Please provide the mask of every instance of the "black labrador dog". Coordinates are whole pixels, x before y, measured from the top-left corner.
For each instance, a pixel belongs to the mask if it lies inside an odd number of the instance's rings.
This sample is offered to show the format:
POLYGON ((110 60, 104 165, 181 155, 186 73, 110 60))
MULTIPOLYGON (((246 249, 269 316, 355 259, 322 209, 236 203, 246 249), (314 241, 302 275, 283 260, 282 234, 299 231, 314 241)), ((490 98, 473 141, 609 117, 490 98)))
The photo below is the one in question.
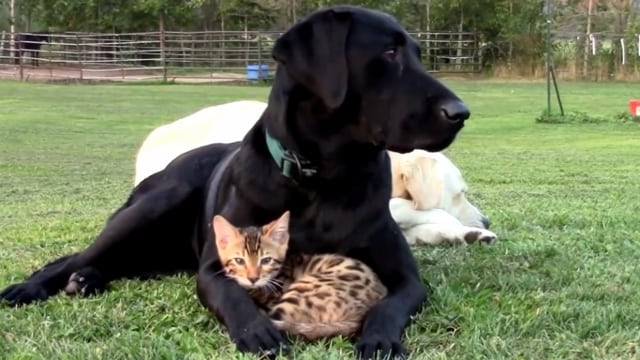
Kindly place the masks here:
POLYGON ((238 225, 262 224, 274 219, 287 209, 291 211, 290 251, 310 253, 328 252, 345 254, 363 261, 374 269, 389 290, 388 296, 367 313, 356 348, 359 357, 404 356, 401 336, 412 315, 418 312, 427 299, 427 291, 406 241, 390 214, 388 204, 391 186, 390 161, 385 149, 407 152, 417 148, 438 152, 452 143, 470 114, 467 108, 455 94, 425 72, 421 66, 419 46, 393 17, 384 13, 359 7, 339 6, 316 11, 292 27, 275 43, 272 54, 278 65, 267 108, 259 120, 240 143, 214 144, 195 149, 178 157, 163 170, 149 177, 134 188, 125 204, 112 215, 93 243, 85 250, 59 258, 33 273, 25 282, 12 285, 0 293, 0 298, 15 306, 45 299, 68 287, 86 296, 104 290, 111 280, 128 277, 141 278, 184 271, 197 273, 197 291, 200 301, 222 321, 239 350, 257 353, 286 349, 286 340, 260 311, 241 287, 223 275, 212 237, 211 220, 215 214, 222 214, 238 225))

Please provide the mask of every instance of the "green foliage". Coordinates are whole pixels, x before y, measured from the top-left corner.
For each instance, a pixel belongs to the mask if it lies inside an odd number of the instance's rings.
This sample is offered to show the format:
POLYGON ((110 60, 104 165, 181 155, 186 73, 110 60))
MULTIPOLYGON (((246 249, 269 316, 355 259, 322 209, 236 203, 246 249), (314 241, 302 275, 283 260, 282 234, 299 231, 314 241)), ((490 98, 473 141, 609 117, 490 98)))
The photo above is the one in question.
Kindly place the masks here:
MULTIPOLYGON (((179 31, 223 30, 282 30, 317 8, 340 4, 360 5, 385 11, 395 15, 406 28, 413 31, 474 32, 479 42, 477 53, 482 55, 482 65, 486 71, 504 65, 509 69, 515 64, 518 68, 517 74, 527 76, 537 74, 544 65, 546 17, 541 11, 546 0, 458 0, 446 1, 424 0, 188 0, 19 0, 16 21, 19 31, 34 30, 108 32, 137 32, 158 30, 160 18, 164 21, 164 29, 179 31)), ((592 22, 591 32, 626 35, 629 55, 627 65, 621 66, 621 46, 616 42, 612 50, 590 58, 586 63, 582 61, 584 40, 573 43, 564 36, 554 46, 556 66, 570 69, 574 76, 594 70, 598 78, 624 78, 629 71, 640 74, 635 37, 640 27, 640 10, 636 7, 620 10, 611 2, 597 2, 596 14, 592 22)), ((564 34, 583 34, 586 30, 586 9, 584 0, 575 0, 562 2, 553 0, 552 27, 564 34)), ((6 13, 6 0, 0 0, 0 30, 8 28, 6 13)))
POLYGON ((640 117, 636 117, 627 112, 621 112, 611 116, 606 116, 579 111, 575 111, 565 112, 564 117, 559 113, 549 113, 546 109, 535 119, 538 123, 561 124, 575 124, 584 123, 582 124, 591 123, 591 124, 598 123, 613 123, 636 122, 640 122, 640 117))
MULTIPOLYGON (((541 11, 546 0, 454 0, 448 1, 426 0, 118 0, 18 0, 16 4, 16 22, 18 31, 34 30, 105 32, 141 32, 158 30, 160 18, 164 21, 164 29, 178 31, 227 30, 283 30, 317 8, 340 4, 358 5, 390 12, 410 31, 475 32, 479 43, 477 53, 482 55, 482 64, 485 70, 500 69, 503 64, 509 69, 515 64, 518 68, 517 74, 527 76, 538 74, 544 65, 546 16, 541 11)), ((629 53, 626 65, 621 65, 622 49, 615 35, 606 35, 615 42, 613 48, 600 50, 597 56, 590 55, 587 62, 583 62, 584 36, 586 30, 586 2, 582 0, 560 1, 553 0, 552 26, 562 34, 554 44, 554 60, 558 67, 567 68, 575 76, 591 71, 596 73, 595 78, 625 78, 628 73, 640 74, 640 59, 637 55, 637 34, 640 30, 640 9, 627 2, 596 1, 596 6, 590 32, 605 34, 624 34, 629 53), (578 41, 575 34, 581 37, 578 41)), ((8 30, 7 0, 0 0, 0 30, 8 30)))
POLYGON ((430 28, 440 31, 478 31, 486 41, 496 41, 505 36, 505 29, 529 27, 533 23, 540 22, 538 1, 524 2, 509 0, 449 1, 432 1, 416 0, 398 1, 376 0, 299 0, 293 1, 271 0, 23 0, 18 2, 18 17, 23 17, 28 13, 40 20, 48 27, 61 31, 73 30, 92 31, 143 31, 156 21, 157 14, 162 11, 168 18, 167 23, 174 26, 173 30, 184 29, 196 29, 204 20, 206 29, 219 28, 223 20, 225 29, 242 30, 245 25, 253 29, 283 28, 312 11, 321 7, 342 4, 358 5, 386 11, 396 16, 410 30, 424 30, 429 22, 430 28), (509 1, 513 1, 513 12, 509 14, 507 5, 509 1))
POLYGON ((255 29, 269 29, 271 25, 277 17, 274 13, 274 9, 257 0, 224 0, 219 6, 217 10, 219 20, 225 19, 225 30, 242 29, 246 28, 250 30, 255 29))
POLYGON ((167 26, 176 28, 189 25, 197 21, 198 13, 206 0, 27 0, 18 2, 17 17, 33 16, 34 20, 42 27, 47 28, 51 31, 121 32, 146 31, 154 31, 158 29, 158 16, 163 12, 167 26))
POLYGON ((630 113, 625 111, 626 112, 621 112, 617 114, 616 114, 614 118, 619 121, 626 122, 635 122, 640 123, 640 116, 635 116, 630 113))

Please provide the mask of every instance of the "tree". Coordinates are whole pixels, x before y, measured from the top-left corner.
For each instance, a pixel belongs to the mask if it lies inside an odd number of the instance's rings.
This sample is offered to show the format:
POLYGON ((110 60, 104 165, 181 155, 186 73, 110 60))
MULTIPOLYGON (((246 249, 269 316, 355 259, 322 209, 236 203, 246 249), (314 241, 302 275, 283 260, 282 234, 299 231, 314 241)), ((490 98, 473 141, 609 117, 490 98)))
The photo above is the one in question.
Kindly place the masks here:
POLYGON ((10 37, 10 57, 13 53, 14 55, 15 45, 15 2, 14 0, 10 0, 9 5, 9 15, 10 37))
MULTIPOLYGON (((0 0, 0 16, 12 2, 15 14, 13 25, 17 30, 26 30, 46 28, 53 31, 120 32, 137 32, 156 31, 161 27, 172 30, 283 30, 316 9, 337 4, 352 4, 383 10, 394 15, 409 31, 474 32, 483 46, 483 60, 488 66, 505 63, 508 67, 529 64, 531 69, 541 65, 544 52, 544 29, 545 19, 541 11, 546 1, 552 2, 554 10, 553 24, 557 32, 568 34, 586 35, 584 39, 567 41, 574 49, 571 61, 575 61, 576 68, 580 67, 583 77, 588 73, 588 62, 591 57, 588 47, 588 32, 604 32, 629 35, 640 32, 640 0, 453 0, 448 1, 418 0, 19 0, 0 0)), ((10 28, 7 24, 8 15, 0 17, 0 28, 10 28)), ((617 63, 622 50, 617 41, 614 48, 617 63)), ((459 46, 451 55, 462 55, 459 46)))
POLYGON ((169 26, 176 27, 187 26, 197 22, 200 7, 204 4, 206 0, 28 0, 36 4, 30 8, 36 12, 44 24, 56 31, 118 32, 143 31, 152 31, 158 29, 160 18, 169 26))
POLYGON ((220 21, 225 23, 224 29, 231 30, 269 29, 277 17, 273 14, 278 10, 275 4, 270 4, 266 1, 252 0, 225 0, 220 2, 219 11, 220 21))

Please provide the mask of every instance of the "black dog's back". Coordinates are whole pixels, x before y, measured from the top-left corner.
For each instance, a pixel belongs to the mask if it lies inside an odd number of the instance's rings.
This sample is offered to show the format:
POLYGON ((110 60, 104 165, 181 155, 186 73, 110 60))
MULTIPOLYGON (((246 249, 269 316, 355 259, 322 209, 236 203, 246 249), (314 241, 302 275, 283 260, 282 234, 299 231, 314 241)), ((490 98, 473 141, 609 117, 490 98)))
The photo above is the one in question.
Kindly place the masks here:
POLYGON ((232 143, 220 143, 205 145, 191 150, 178 156, 169 163, 163 170, 153 174, 141 181, 133 190, 125 205, 131 204, 135 200, 149 191, 155 189, 158 184, 169 181, 178 181, 187 184, 197 190, 202 191, 207 184, 211 173, 225 155, 237 148, 240 144, 240 142, 232 143))
POLYGON ((123 210, 132 205, 162 184, 181 182, 190 187, 193 192, 202 192, 207 184, 211 173, 219 162, 226 154, 239 146, 240 142, 225 144, 220 143, 205 145, 191 150, 178 156, 169 163, 164 169, 149 176, 142 181, 132 190, 124 204, 108 217, 107 224, 114 217, 123 210))

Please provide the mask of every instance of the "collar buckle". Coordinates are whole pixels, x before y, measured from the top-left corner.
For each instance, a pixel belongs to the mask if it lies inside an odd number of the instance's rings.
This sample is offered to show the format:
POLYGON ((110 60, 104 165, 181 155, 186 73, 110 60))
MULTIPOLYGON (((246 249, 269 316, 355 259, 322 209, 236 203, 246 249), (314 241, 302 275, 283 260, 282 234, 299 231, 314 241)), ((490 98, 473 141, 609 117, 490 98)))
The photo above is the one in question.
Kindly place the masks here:
POLYGON ((313 166, 311 162, 292 151, 285 148, 265 130, 267 147, 276 164, 284 176, 294 179, 308 178, 314 176, 317 172, 317 168, 313 166))
POLYGON ((283 175, 291 178, 312 177, 317 173, 317 169, 313 167, 309 161, 304 159, 300 159, 298 155, 290 151, 285 150, 281 159, 279 166, 283 175))

